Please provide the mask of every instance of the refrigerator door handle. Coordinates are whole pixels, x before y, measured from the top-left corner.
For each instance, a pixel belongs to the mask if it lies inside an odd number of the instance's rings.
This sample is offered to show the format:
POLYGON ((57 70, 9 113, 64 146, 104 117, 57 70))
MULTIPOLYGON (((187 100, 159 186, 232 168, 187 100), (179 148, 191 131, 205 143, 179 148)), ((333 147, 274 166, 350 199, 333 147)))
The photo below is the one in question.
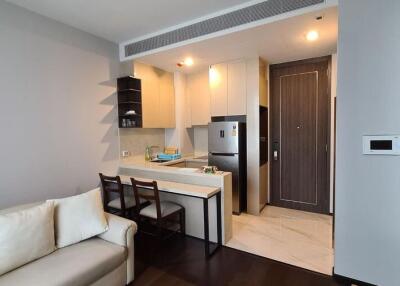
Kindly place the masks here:
POLYGON ((216 156, 228 156, 233 157, 239 154, 233 153, 217 153, 211 152, 208 154, 216 156))

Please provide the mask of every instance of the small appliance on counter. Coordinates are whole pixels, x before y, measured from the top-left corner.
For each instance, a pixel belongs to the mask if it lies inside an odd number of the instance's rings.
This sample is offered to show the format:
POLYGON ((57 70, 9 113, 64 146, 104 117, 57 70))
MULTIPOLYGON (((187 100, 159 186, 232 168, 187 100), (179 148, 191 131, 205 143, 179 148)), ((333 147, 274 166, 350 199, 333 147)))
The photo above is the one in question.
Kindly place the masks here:
POLYGON ((215 166, 221 171, 232 172, 232 205, 234 214, 239 214, 247 208, 247 182, 246 159, 246 124, 238 121, 222 121, 220 122, 213 122, 208 124, 208 164, 211 166, 215 166))

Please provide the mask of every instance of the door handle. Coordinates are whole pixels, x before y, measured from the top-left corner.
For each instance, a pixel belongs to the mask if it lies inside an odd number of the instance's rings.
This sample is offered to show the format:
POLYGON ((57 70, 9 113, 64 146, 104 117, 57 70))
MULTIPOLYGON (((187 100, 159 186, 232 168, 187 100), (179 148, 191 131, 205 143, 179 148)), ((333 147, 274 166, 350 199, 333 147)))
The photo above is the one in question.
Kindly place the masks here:
POLYGON ((273 159, 274 161, 278 161, 279 159, 279 142, 273 142, 273 159))
POLYGON ((278 150, 274 150, 273 153, 273 157, 274 161, 277 161, 278 159, 278 150))

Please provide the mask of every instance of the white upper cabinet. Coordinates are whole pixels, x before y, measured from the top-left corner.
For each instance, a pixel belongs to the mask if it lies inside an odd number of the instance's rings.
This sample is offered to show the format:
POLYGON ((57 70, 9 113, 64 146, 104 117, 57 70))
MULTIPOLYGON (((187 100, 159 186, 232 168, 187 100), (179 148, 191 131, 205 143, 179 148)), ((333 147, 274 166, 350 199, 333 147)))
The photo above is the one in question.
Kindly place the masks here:
POLYGON ((209 69, 193 74, 187 75, 186 93, 189 99, 190 115, 190 122, 189 126, 207 125, 211 120, 211 116, 246 115, 246 62, 243 60, 213 65, 209 69))
POLYGON ((208 68, 198 73, 188 75, 186 85, 186 93, 189 98, 188 104, 190 109, 190 121, 192 126, 196 126, 207 125, 211 121, 210 110, 210 99, 209 76, 208 68))
POLYGON ((235 62, 228 63, 228 78, 227 82, 228 86, 227 90, 228 94, 227 99, 227 111, 228 115, 246 115, 246 65, 245 61, 237 61, 235 62))
POLYGON ((211 99, 211 116, 245 115, 246 115, 246 64, 244 60, 213 65, 210 69, 209 76, 211 99))
POLYGON ((209 82, 211 98, 210 106, 211 112, 211 116, 224 116, 228 115, 228 104, 227 106, 228 98, 228 80, 227 76, 228 72, 227 64, 223 63, 224 64, 220 64, 212 65, 209 71, 209 82))

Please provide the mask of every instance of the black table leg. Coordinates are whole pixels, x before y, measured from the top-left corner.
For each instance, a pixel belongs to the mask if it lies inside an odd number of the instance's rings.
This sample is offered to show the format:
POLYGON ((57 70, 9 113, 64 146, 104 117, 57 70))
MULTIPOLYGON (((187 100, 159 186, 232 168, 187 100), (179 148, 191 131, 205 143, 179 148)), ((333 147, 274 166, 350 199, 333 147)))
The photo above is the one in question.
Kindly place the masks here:
POLYGON ((209 226, 208 207, 208 199, 204 198, 203 201, 203 205, 204 223, 204 232, 205 250, 205 256, 207 257, 210 255, 209 250, 210 246, 209 235, 209 226))
POLYGON ((203 201, 204 224, 204 232, 205 252, 205 256, 208 258, 217 251, 222 244, 222 224, 221 203, 221 192, 216 193, 217 218, 217 243, 214 249, 210 252, 209 228, 209 220, 208 213, 209 215, 208 203, 208 199, 204 198, 203 201))
POLYGON ((218 245, 221 246, 222 244, 222 222, 221 205, 221 192, 219 192, 216 197, 217 211, 217 229, 218 245))

